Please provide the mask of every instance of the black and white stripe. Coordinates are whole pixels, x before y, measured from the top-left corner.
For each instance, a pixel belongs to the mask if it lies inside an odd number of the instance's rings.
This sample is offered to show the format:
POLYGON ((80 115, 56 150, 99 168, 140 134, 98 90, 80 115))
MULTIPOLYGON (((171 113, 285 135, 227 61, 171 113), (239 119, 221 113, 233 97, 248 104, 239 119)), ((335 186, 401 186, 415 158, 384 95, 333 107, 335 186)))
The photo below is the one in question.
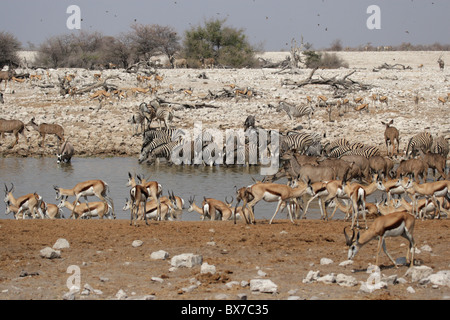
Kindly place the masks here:
POLYGON ((450 149, 449 144, 445 136, 439 136, 435 138, 434 137, 431 149, 431 152, 440 154, 441 155, 445 157, 447 157, 449 153, 450 149))
POLYGON ((295 105, 288 103, 284 101, 280 101, 279 104, 276 109, 279 112, 284 110, 292 121, 294 117, 295 118, 300 118, 306 116, 308 116, 309 125, 310 127, 311 118, 314 112, 314 110, 312 106, 308 105, 295 105))
POLYGON ((313 135, 309 133, 304 132, 302 133, 296 133, 290 134, 286 136, 280 135, 280 146, 282 153, 291 150, 295 150, 300 153, 304 153, 308 148, 310 146, 314 144, 318 139, 318 137, 313 135))
POLYGON ((414 136, 409 140, 406 152, 406 157, 409 157, 410 155, 415 156, 418 151, 420 150, 425 153, 429 151, 430 151, 431 148, 433 143, 433 139, 432 135, 428 132, 425 131, 418 134, 414 136))

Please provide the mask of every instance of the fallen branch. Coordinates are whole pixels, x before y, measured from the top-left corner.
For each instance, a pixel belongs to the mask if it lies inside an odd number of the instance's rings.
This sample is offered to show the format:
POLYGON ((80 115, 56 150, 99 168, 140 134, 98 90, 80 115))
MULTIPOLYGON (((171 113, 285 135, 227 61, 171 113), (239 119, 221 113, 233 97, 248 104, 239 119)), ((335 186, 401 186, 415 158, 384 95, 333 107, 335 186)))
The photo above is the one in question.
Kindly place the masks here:
POLYGON ((356 89, 363 90, 367 90, 371 88, 371 85, 362 84, 356 81, 347 78, 356 72, 356 70, 352 71, 343 77, 338 80, 337 75, 331 78, 325 78, 321 75, 320 78, 313 78, 314 73, 316 72, 317 68, 316 68, 311 71, 309 76, 304 80, 299 82, 290 80, 291 79, 285 79, 282 81, 282 85, 289 85, 293 86, 302 87, 308 85, 328 85, 332 87, 336 90, 352 90, 356 89))
POLYGON ((386 63, 384 63, 378 67, 374 68, 373 71, 373 72, 377 72, 383 69, 392 70, 409 70, 413 69, 409 66, 405 66, 401 64, 398 64, 390 65, 386 63))

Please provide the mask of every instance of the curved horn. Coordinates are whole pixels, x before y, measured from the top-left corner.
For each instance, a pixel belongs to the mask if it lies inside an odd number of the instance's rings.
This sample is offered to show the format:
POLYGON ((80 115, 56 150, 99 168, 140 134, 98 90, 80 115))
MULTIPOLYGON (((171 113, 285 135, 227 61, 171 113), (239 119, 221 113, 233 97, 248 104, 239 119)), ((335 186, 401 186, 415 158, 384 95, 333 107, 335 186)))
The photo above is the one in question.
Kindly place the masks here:
POLYGON ((225 200, 227 203, 228 204, 230 205, 234 200, 233 196, 230 196, 232 200, 230 202, 226 199, 228 199, 228 195, 227 197, 226 195, 225 200))
POLYGON ((351 239, 350 240, 345 230, 348 227, 345 227, 343 232, 344 232, 345 239, 346 241, 346 245, 349 246, 352 244, 354 238, 355 232, 353 228, 352 232, 353 231, 351 239))

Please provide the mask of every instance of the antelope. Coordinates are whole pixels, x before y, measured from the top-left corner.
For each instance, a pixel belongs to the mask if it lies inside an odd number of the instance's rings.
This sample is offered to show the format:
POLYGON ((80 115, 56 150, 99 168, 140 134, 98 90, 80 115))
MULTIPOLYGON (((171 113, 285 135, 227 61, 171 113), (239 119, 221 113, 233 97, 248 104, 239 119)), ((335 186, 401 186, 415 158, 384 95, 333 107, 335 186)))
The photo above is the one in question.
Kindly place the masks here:
POLYGON ((28 143, 29 139, 25 136, 24 129, 25 131, 25 126, 23 122, 19 120, 10 120, 0 119, 0 131, 2 139, 4 139, 5 135, 5 133, 13 133, 15 137, 16 138, 14 143, 10 146, 7 148, 12 148, 18 143, 19 135, 20 133, 27 141, 28 143))
MULTIPOLYGON (((160 198, 160 197, 162 193, 162 186, 156 181, 148 181, 148 183, 145 179, 141 179, 141 186, 144 187, 147 192, 148 196, 157 201, 158 205, 158 220, 161 220, 160 198)), ((133 189, 130 189, 130 195, 133 191, 133 189)), ((140 179, 139 175, 138 178, 140 179)))
POLYGON ((382 96, 378 98, 380 99, 378 100, 382 103, 386 103, 384 104, 388 105, 388 97, 386 96, 382 96))
POLYGON ((192 212, 194 211, 200 214, 203 217, 200 219, 204 220, 205 218, 204 212, 203 209, 204 202, 202 203, 202 207, 199 207, 199 206, 195 204, 195 196, 191 197, 190 196, 189 201, 188 199, 190 205, 188 209, 188 212, 192 212))
POLYGON ((93 93, 93 94, 89 96, 91 98, 89 99, 94 99, 103 100, 103 98, 107 98, 111 96, 111 93, 106 91, 107 90, 99 90, 93 93))
POLYGON ((382 121, 381 123, 386 126, 385 132, 384 133, 384 137, 387 150, 387 154, 389 157, 389 146, 388 148, 389 142, 392 146, 392 155, 394 155, 394 150, 396 149, 397 151, 397 155, 399 152, 399 132, 397 128, 389 126, 392 125, 394 121, 392 120, 389 122, 384 122, 382 121), (397 143, 397 148, 396 148, 395 147, 395 143, 397 143))
MULTIPOLYGON (((145 203, 145 214, 147 219, 157 219, 157 205, 156 201, 152 200, 145 203)), ((165 203, 161 203, 161 212, 163 219, 166 219, 171 220, 171 219, 169 215, 171 211, 171 206, 165 203)), ((127 198, 125 200, 125 204, 123 208, 123 211, 131 210, 133 205, 132 201, 127 198)), ((139 215, 138 220, 143 218, 143 214, 139 215)))
POLYGON ((214 65, 215 65, 215 61, 214 58, 203 58, 202 61, 203 68, 208 68, 213 69, 214 65))
POLYGON ((409 257, 409 253, 411 250, 412 256, 410 262, 410 267, 413 266, 414 260, 414 254, 415 244, 413 234, 415 222, 415 218, 406 211, 398 211, 387 215, 381 216, 375 219, 370 228, 361 234, 358 232, 354 240, 355 233, 354 229, 351 240, 346 233, 344 227, 344 234, 347 246, 349 246, 348 255, 349 260, 353 259, 362 246, 366 244, 376 237, 379 239, 378 243, 376 259, 376 264, 378 267, 378 258, 381 247, 397 269, 398 266, 387 250, 385 240, 386 237, 394 237, 401 236, 409 241, 409 248, 407 252, 407 260, 409 257))
POLYGON ((231 208, 231 203, 233 202, 233 198, 229 203, 227 200, 227 198, 225 199, 226 203, 223 202, 223 201, 212 198, 208 198, 204 197, 203 206, 203 212, 204 216, 210 217, 212 220, 216 220, 216 213, 219 213, 222 221, 228 220, 232 217, 233 211, 231 208))
POLYGON ((359 207, 363 208, 361 210, 365 224, 367 230, 367 224, 365 208, 366 210, 366 197, 372 193, 377 189, 378 181, 378 177, 376 174, 376 179, 374 175, 372 183, 366 186, 364 186, 358 183, 347 184, 345 178, 343 179, 342 184, 343 189, 349 197, 352 202, 353 208, 352 223, 351 228, 353 229, 356 220, 357 227, 359 228, 358 218, 359 216, 359 207))
MULTIPOLYGON (((329 206, 331 207, 335 206, 345 214, 345 220, 346 220, 351 216, 352 212, 353 209, 351 204, 345 205, 340 202, 335 198, 330 202, 329 206)), ((365 206, 365 211, 366 209, 368 215, 375 216, 379 216, 379 211, 377 205, 366 201, 365 206)))
POLYGON ((366 104, 361 104, 355 107, 355 111, 360 111, 364 109, 366 109, 368 112, 368 103, 364 103, 366 104))
POLYGON ((325 203, 323 201, 323 197, 328 196, 329 194, 327 188, 326 189, 327 182, 318 181, 311 184, 311 180, 308 180, 307 186, 306 193, 310 195, 311 197, 308 201, 306 205, 302 215, 301 218, 302 219, 306 218, 306 214, 309 206, 312 201, 318 197, 319 205, 321 212, 321 219, 326 220, 328 220, 328 215, 326 209, 325 203))
POLYGON ((7 86, 7 82, 16 74, 14 70, 12 69, 10 69, 6 71, 0 71, 0 84, 4 79, 5 83, 5 90, 7 86))
POLYGON ((180 211, 184 209, 184 201, 181 197, 177 196, 174 195, 173 190, 171 195, 169 190, 169 198, 173 206, 173 209, 176 210, 180 211))
POLYGON ((387 193, 387 198, 388 206, 392 205, 391 204, 391 195, 399 195, 399 196, 407 192, 405 188, 400 184, 398 183, 398 179, 393 179, 385 180, 379 179, 377 182, 377 187, 378 189, 387 193))
POLYGON ((53 186, 56 192, 56 201, 61 199, 66 200, 70 196, 75 196, 76 198, 73 203, 73 207, 70 218, 72 218, 74 214, 74 211, 78 205, 79 199, 83 196, 87 204, 87 196, 96 196, 103 202, 111 204, 113 218, 116 218, 114 211, 113 199, 106 195, 109 190, 108 185, 102 180, 86 180, 88 181, 81 182, 75 185, 72 189, 68 189, 60 188, 57 186, 53 186))
MULTIPOLYGON (((419 218, 423 220, 427 214, 427 213, 431 212, 436 213, 436 211, 438 211, 438 215, 436 216, 440 217, 439 203, 443 203, 444 201, 444 197, 436 197, 436 202, 435 200, 431 198, 427 198, 419 199, 417 203, 418 217, 419 218)), ((413 211, 413 203, 410 203, 406 201, 406 200, 402 198, 399 202, 397 206, 402 208, 408 211, 409 213, 414 214, 413 211)))
POLYGON ((29 76, 30 80, 30 81, 37 80, 42 80, 42 75, 37 75, 37 74, 35 75, 31 75, 29 76))
POLYGON ((39 132, 40 136, 42 137, 42 141, 39 143, 39 147, 43 145, 46 134, 53 134, 57 137, 59 142, 63 142, 65 141, 64 136, 64 129, 58 124, 52 124, 42 123, 38 125, 34 122, 35 118, 33 117, 27 125, 32 126, 35 130, 39 132))
MULTIPOLYGON (((108 216, 108 219, 112 219, 111 212, 112 208, 110 204, 103 202, 99 201, 86 203, 79 203, 79 202, 75 205, 66 200, 62 199, 58 206, 61 210, 64 206, 70 210, 75 213, 75 219, 79 218, 81 219, 85 218, 98 217, 101 219, 108 216)), ((72 219, 72 214, 71 217, 72 219)))
MULTIPOLYGON (((403 186, 406 190, 410 189, 414 192, 413 195, 413 206, 416 210, 415 209, 415 214, 417 217, 418 213, 416 195, 427 196, 432 197, 435 202, 437 197, 448 197, 450 188, 450 181, 447 180, 431 182, 419 184, 411 179, 407 179, 406 183, 404 179, 400 178, 396 184, 403 186)), ((447 210, 443 208, 442 204, 441 202, 439 209, 447 214, 449 214, 447 210)))
POLYGON ((182 68, 186 68, 188 67, 187 60, 183 58, 179 59, 174 59, 173 62, 173 66, 175 69, 180 67, 182 68))
POLYGON ((446 178, 446 173, 445 175, 446 167, 446 157, 440 154, 431 152, 423 153, 420 149, 419 154, 420 156, 427 166, 427 167, 432 169, 433 173, 433 176, 436 182, 439 178, 436 178, 436 171, 440 174, 441 178, 445 180, 446 178))
POLYGON ((13 195, 14 189, 14 185, 15 184, 11 183, 11 187, 8 191, 8 188, 5 183, 5 196, 4 201, 7 207, 12 206, 10 205, 14 206, 19 209, 17 210, 16 217, 19 217, 22 213, 22 218, 25 219, 25 212, 30 211, 33 217, 33 218, 37 218, 35 212, 37 211, 40 217, 44 219, 44 214, 41 208, 42 197, 41 197, 35 193, 22 196, 16 199, 13 195))
POLYGON ((55 204, 51 203, 47 203, 43 201, 41 203, 41 208, 43 211, 44 215, 48 217, 49 219, 64 218, 63 211, 55 204))
POLYGON ((448 97, 438 97, 438 102, 442 103, 443 105, 448 101, 448 97))
MULTIPOLYGON (((263 200, 267 202, 274 202, 279 201, 276 210, 269 223, 270 225, 283 204, 284 206, 288 201, 289 205, 292 200, 296 204, 298 209, 297 199, 305 193, 307 185, 303 182, 296 181, 293 188, 287 185, 268 183, 258 183, 246 188, 246 193, 250 193, 253 198, 249 203, 244 202, 243 208, 245 209, 247 204, 250 210, 250 219, 252 224, 256 223, 253 208, 259 201, 263 200)), ((291 206, 288 206, 288 212, 292 223, 294 223, 292 216, 292 211, 291 206)), ((249 195, 244 198, 248 199, 249 195)))
POLYGON ((412 158, 414 159, 402 160, 397 168, 396 173, 396 175, 397 179, 407 174, 412 175, 414 180, 419 181, 422 176, 423 182, 427 182, 426 181, 428 171, 428 167, 427 163, 420 159, 418 159, 412 158))
POLYGON ((59 149, 56 155, 57 157, 57 162, 58 164, 62 162, 65 163, 69 163, 74 154, 74 148, 72 144, 72 143, 67 140, 66 140, 62 146, 59 149))

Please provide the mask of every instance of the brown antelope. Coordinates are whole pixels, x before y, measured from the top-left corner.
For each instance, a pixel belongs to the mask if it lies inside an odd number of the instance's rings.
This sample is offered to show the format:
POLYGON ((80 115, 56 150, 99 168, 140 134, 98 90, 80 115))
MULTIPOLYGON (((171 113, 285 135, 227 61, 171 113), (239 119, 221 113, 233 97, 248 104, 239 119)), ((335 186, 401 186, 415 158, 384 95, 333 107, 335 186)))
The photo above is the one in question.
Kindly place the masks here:
POLYGON ((384 104, 388 105, 388 97, 386 96, 382 96, 378 98, 380 99, 378 100, 382 103, 386 103, 384 104))
POLYGON ((15 70, 11 69, 10 69, 6 71, 0 71, 0 84, 3 81, 5 81, 5 89, 6 89, 8 81, 11 80, 12 77, 16 75, 15 70))
POLYGON ((19 120, 10 120, 0 119, 0 131, 2 139, 4 139, 5 135, 5 133, 13 133, 15 137, 15 142, 8 148, 12 148, 18 143, 19 135, 20 133, 27 141, 28 143, 29 139, 25 136, 25 126, 23 122, 19 120))
POLYGON ((389 142, 392 146, 392 155, 394 155, 394 150, 397 150, 397 155, 399 152, 399 132, 397 128, 389 126, 392 125, 394 121, 392 120, 389 122, 384 122, 382 121, 381 123, 386 126, 385 132, 384 133, 384 137, 387 150, 387 154, 389 157, 389 142), (397 148, 395 148, 395 143, 397 143, 397 148))
MULTIPOLYGON (((348 205, 345 205, 340 202, 335 198, 330 202, 329 206, 331 207, 335 206, 341 211, 345 214, 345 220, 348 220, 352 213, 353 208, 350 202, 348 205)), ((366 201, 365 206, 366 204, 365 210, 367 211, 367 215, 376 217, 379 216, 379 211, 377 205, 366 201)))
POLYGON ((190 197, 188 201, 189 201, 189 205, 188 212, 192 212, 194 211, 200 214, 203 217, 200 219, 204 220, 205 218, 204 212, 203 209, 204 202, 202 203, 202 207, 200 207, 196 204, 195 203, 195 196, 191 197, 190 197))
POLYGON ((202 60, 202 64, 203 68, 208 68, 213 69, 215 64, 215 62, 214 58, 203 58, 202 60))
POLYGON ((64 129, 58 124, 52 124, 42 123, 38 125, 34 122, 35 118, 33 117, 27 125, 32 126, 35 130, 39 132, 40 136, 42 137, 42 141, 39 144, 39 146, 42 146, 44 142, 45 136, 48 134, 54 134, 58 138, 58 142, 63 142, 65 141, 64 136, 64 129))
MULTIPOLYGON (((418 214, 418 209, 416 195, 432 197, 436 202, 436 197, 448 197, 450 188, 450 181, 448 180, 438 181, 419 184, 411 179, 409 178, 405 180, 401 176, 398 180, 397 185, 403 186, 407 190, 412 190, 411 194, 413 190, 413 203, 414 213, 416 217, 418 214)), ((442 203, 440 203, 439 209, 447 214, 449 212, 444 208, 442 203)))
POLYGON ((356 219, 356 224, 359 229, 359 224, 358 220, 359 214, 359 208, 363 209, 361 210, 365 224, 365 228, 367 229, 366 211, 366 197, 372 193, 377 190, 378 181, 378 176, 375 174, 373 180, 371 184, 365 186, 358 183, 352 183, 348 184, 344 178, 342 184, 343 189, 348 196, 352 202, 353 209, 352 222, 351 227, 353 230, 356 219))
POLYGON ((186 68, 188 67, 187 60, 183 58, 179 58, 181 59, 174 59, 173 62, 173 68, 186 68))
MULTIPOLYGON (((157 201, 158 205, 158 212, 157 210, 158 216, 158 220, 162 220, 161 219, 160 198, 163 192, 161 184, 160 184, 156 181, 148 181, 147 183, 146 179, 141 179, 138 175, 138 179, 140 180, 140 185, 142 185, 146 190, 148 194, 148 197, 157 201)), ((134 192, 130 189, 130 193, 134 192)))
POLYGON ((74 219, 81 219, 85 218, 98 217, 102 219, 105 217, 112 220, 111 212, 112 208, 111 208, 110 204, 103 202, 99 201, 86 203, 78 203, 75 206, 70 202, 66 200, 62 200, 58 206, 61 210, 64 206, 75 213, 74 219))
POLYGON ((38 74, 34 75, 30 75, 29 77, 30 81, 37 80, 42 80, 42 75, 37 75, 38 74))
MULTIPOLYGON (((286 206, 286 204, 293 202, 296 204, 297 210, 299 209, 297 198, 301 197, 305 193, 307 185, 303 182, 296 181, 293 187, 286 185, 271 183, 258 183, 246 188, 246 193, 250 193, 252 195, 245 197, 243 207, 245 209, 247 204, 250 210, 250 217, 251 223, 256 224, 253 208, 259 201, 263 200, 267 202, 278 202, 276 210, 269 223, 270 225, 282 206, 286 206), (251 197, 254 199, 247 203, 245 200, 251 197)), ((291 206, 289 204, 288 211, 291 222, 294 223, 291 206)))
POLYGON ((87 204, 87 196, 94 196, 98 197, 101 201, 111 205, 113 218, 116 218, 114 211, 114 207, 113 200, 107 194, 109 190, 108 185, 102 180, 86 180, 88 181, 81 182, 75 185, 75 187, 71 189, 67 189, 61 188, 54 186, 56 193, 56 200, 66 200, 70 196, 75 196, 76 198, 73 204, 73 208, 70 217, 71 218, 73 217, 74 211, 78 205, 80 197, 84 197, 87 204))
POLYGON ((23 220, 25 218, 25 214, 28 210, 35 219, 36 217, 35 211, 37 211, 40 217, 44 219, 44 214, 41 208, 42 197, 41 197, 35 193, 22 196, 16 199, 13 194, 15 188, 12 182, 9 191, 5 183, 5 196, 4 201, 7 207, 11 206, 11 205, 17 208, 16 217, 22 216, 23 220))
POLYGON ((50 219, 64 218, 63 211, 56 205, 57 204, 47 203, 43 201, 41 203, 41 208, 43 211, 44 215, 50 219))
POLYGON ((91 100, 92 99, 95 99, 102 100, 111 96, 111 93, 106 91, 107 90, 99 90, 93 93, 93 94, 89 96, 91 100))
MULTIPOLYGON (((152 219, 156 220, 158 216, 157 215, 157 203, 154 199, 145 203, 145 214, 147 219, 152 219)), ((161 213, 163 220, 167 220, 165 219, 171 220, 170 214, 171 212, 171 206, 166 203, 161 202, 161 213)), ((125 200, 125 204, 123 208, 123 211, 131 210, 133 206, 133 205, 132 201, 127 198, 125 200)), ((140 220, 144 218, 144 216, 142 212, 143 210, 141 210, 141 212, 138 216, 138 220, 140 220)), ((144 207, 140 208, 144 209, 144 207)))
POLYGON ((410 267, 413 266, 414 260, 414 254, 415 244, 413 234, 415 222, 415 218, 406 211, 399 211, 376 218, 368 230, 362 233, 358 232, 354 240, 355 232, 353 229, 353 234, 351 240, 343 228, 347 246, 349 246, 348 255, 348 259, 353 259, 362 246, 363 246, 375 238, 379 238, 376 259, 376 264, 378 267, 378 258, 381 247, 397 269, 398 266, 392 257, 391 257, 386 248, 385 237, 394 237, 401 236, 409 241, 409 248, 407 252, 407 258, 408 260, 410 251, 412 255, 410 262, 410 267))
POLYGON ((225 199, 226 203, 220 200, 219 200, 212 198, 208 198, 204 197, 203 206, 203 212, 205 216, 210 218, 212 220, 217 220, 216 213, 220 214, 220 219, 224 221, 228 220, 232 217, 233 211, 231 208, 231 204, 233 201, 233 197, 230 202, 225 199))

